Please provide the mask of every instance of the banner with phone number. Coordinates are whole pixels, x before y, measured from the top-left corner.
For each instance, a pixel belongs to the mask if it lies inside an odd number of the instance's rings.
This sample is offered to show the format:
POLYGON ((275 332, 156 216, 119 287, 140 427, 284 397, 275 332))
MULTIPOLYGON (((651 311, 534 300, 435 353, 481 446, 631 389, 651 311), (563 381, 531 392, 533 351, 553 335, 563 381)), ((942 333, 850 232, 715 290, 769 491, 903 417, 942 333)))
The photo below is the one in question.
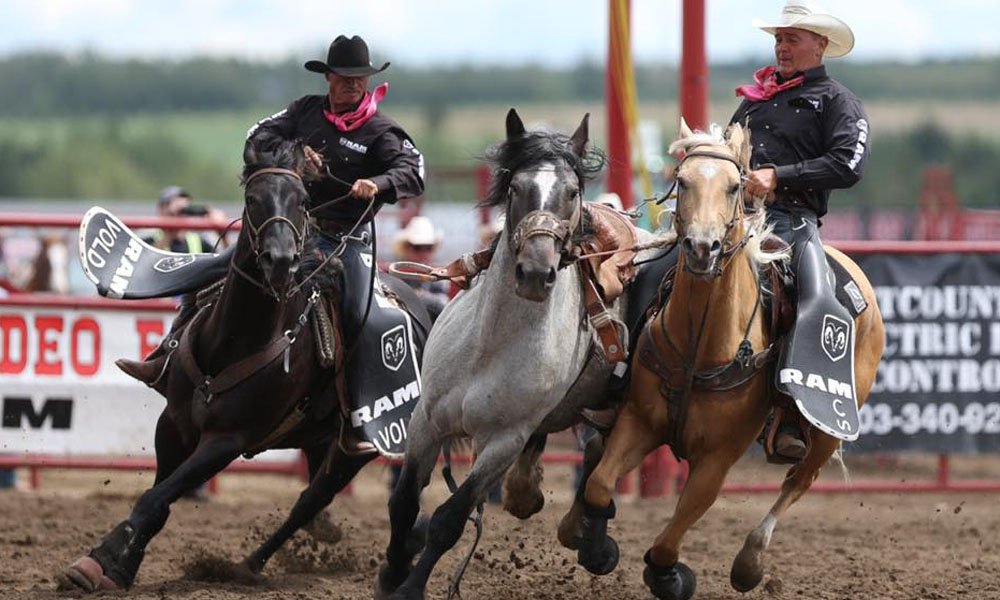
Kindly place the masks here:
POLYGON ((875 288, 886 329, 886 347, 871 395, 860 411, 860 440, 844 446, 848 452, 893 452, 974 453, 1000 452, 1000 254, 954 254, 926 255, 871 255, 855 257, 875 288))

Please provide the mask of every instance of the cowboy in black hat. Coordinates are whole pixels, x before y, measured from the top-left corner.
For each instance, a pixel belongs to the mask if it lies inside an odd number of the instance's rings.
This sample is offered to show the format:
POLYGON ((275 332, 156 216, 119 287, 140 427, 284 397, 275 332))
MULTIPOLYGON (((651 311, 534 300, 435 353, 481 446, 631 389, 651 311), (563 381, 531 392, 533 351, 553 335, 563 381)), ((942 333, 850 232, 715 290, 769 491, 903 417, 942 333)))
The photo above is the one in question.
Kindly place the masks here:
MULTIPOLYGON (((301 140, 305 145, 306 157, 319 173, 333 175, 307 181, 305 185, 310 197, 310 207, 329 204, 311 212, 320 229, 318 244, 320 253, 332 252, 354 225, 360 222, 340 258, 343 264, 342 298, 338 299, 342 324, 347 341, 361 334, 370 301, 370 267, 373 263, 370 223, 381 206, 423 194, 423 158, 410 137, 399 124, 379 111, 378 104, 388 91, 388 83, 383 83, 373 90, 368 90, 369 77, 387 69, 388 61, 379 68, 372 67, 367 43, 359 35, 350 38, 340 35, 330 44, 326 61, 312 60, 305 63, 305 69, 324 75, 329 89, 325 95, 308 95, 295 100, 281 111, 256 123, 249 131, 246 143, 258 150, 267 151, 282 141, 301 140), (328 201, 345 196, 343 200, 332 203, 328 201)), ((153 360, 135 364, 133 371, 139 380, 152 381, 160 371, 153 360)), ((349 372, 364 370, 364 365, 348 365, 349 372)))
MULTIPOLYGON (((340 258, 343 265, 342 298, 337 299, 345 341, 361 348, 378 347, 386 317, 372 297, 371 281, 374 258, 371 245, 372 231, 370 223, 381 206, 423 194, 423 158, 410 137, 399 124, 379 111, 378 104, 388 91, 388 82, 368 90, 369 77, 387 69, 388 61, 378 68, 372 67, 367 43, 359 36, 348 37, 340 35, 330 44, 326 61, 312 60, 305 63, 305 69, 324 75, 328 88, 326 95, 308 95, 294 101, 283 110, 257 123, 249 132, 247 143, 264 150, 281 141, 298 140, 304 141, 306 159, 324 176, 306 183, 311 207, 327 206, 311 211, 320 229, 319 251, 325 255, 333 251, 356 224, 361 223, 348 238, 340 258), (329 201, 346 195, 350 196, 336 202, 329 201)), ((361 406, 369 390, 359 390, 360 382, 391 378, 399 373, 383 374, 375 371, 381 362, 359 351, 351 353, 346 369, 351 407, 361 406)), ((352 439, 356 451, 363 446, 352 439)))

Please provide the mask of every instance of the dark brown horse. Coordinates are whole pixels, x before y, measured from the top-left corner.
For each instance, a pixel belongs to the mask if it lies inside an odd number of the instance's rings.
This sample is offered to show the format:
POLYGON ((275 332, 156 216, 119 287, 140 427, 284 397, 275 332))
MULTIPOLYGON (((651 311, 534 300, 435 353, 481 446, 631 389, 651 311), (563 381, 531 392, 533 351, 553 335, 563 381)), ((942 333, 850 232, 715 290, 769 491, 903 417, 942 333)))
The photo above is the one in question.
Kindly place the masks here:
MULTIPOLYGON (((586 484, 584 529, 578 559, 587 569, 600 575, 611 571, 617 563, 618 548, 606 532, 607 520, 615 515, 612 494, 617 478, 639 465, 646 455, 671 438, 671 414, 664 394, 689 393, 686 419, 677 419, 680 433, 675 450, 688 456, 691 474, 678 500, 674 514, 646 554, 644 580, 656 597, 666 600, 688 600, 695 592, 695 573, 679 560, 683 536, 715 502, 728 472, 762 430, 771 405, 768 381, 774 370, 763 367, 729 387, 692 386, 695 376, 721 372, 746 342, 754 355, 772 344, 759 299, 757 266, 776 257, 761 250, 761 241, 766 235, 762 210, 753 218, 745 219, 740 175, 747 170, 750 155, 749 136, 738 124, 730 127, 725 136, 693 133, 682 124, 681 138, 670 149, 688 152, 678 170, 679 192, 675 224, 682 249, 670 299, 641 334, 637 358, 646 346, 658 359, 658 366, 634 359, 629 391, 599 464, 586 484)), ((760 524, 751 531, 731 570, 731 584, 744 593, 757 586, 763 578, 763 556, 779 518, 807 491, 821 469, 840 447, 840 440, 811 427, 807 456, 788 471, 777 500, 760 524)), ((827 247, 827 253, 845 267, 859 287, 870 308, 856 318, 855 377, 857 406, 867 399, 883 351, 884 327, 871 285, 856 264, 840 252, 827 247)))
MULTIPOLYGON (((130 516, 111 531, 92 550, 65 571, 69 579, 84 590, 128 588, 132 585, 148 543, 166 523, 171 502, 215 475, 242 454, 270 448, 302 448, 306 454, 311 480, 284 525, 242 563, 254 574, 297 529, 311 521, 375 454, 347 455, 337 440, 343 422, 337 403, 333 370, 319 366, 311 318, 321 305, 316 303, 319 292, 336 295, 339 261, 324 261, 310 278, 295 277, 308 233, 307 193, 303 184, 304 154, 300 143, 285 143, 265 152, 248 145, 244 152, 244 223, 220 297, 200 310, 185 329, 167 367, 165 395, 168 403, 157 423, 155 438, 157 469, 154 486, 139 497, 130 516)), ((413 296, 407 307, 418 311, 419 302, 413 296)))

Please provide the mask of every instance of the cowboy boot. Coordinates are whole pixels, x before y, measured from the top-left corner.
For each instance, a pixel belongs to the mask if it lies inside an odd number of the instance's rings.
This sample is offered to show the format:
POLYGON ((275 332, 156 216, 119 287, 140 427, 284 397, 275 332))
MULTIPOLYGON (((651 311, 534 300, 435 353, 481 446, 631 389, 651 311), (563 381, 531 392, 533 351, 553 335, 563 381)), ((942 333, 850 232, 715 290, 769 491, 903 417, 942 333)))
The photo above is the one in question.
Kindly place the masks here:
POLYGON ((801 437, 801 430, 797 425, 784 423, 780 425, 775 438, 774 447, 775 452, 789 459, 801 460, 805 457, 807 450, 807 446, 805 442, 801 437))
POLYGON ((168 333, 157 347, 143 361, 138 361, 122 358, 115 361, 116 366, 129 376, 152 387, 159 382, 170 356, 165 347, 194 315, 197 311, 193 295, 184 297, 177 316, 174 320, 168 333))

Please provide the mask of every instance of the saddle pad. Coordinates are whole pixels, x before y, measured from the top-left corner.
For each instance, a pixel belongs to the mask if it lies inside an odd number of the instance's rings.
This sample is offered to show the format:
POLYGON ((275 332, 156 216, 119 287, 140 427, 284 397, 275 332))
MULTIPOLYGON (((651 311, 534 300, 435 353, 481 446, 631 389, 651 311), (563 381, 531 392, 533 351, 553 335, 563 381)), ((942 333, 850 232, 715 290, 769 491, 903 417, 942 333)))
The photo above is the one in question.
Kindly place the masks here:
POLYGON ((101 207, 92 207, 83 217, 79 232, 79 251, 82 267, 87 278, 96 285, 98 292, 103 296, 114 298, 137 299, 175 296, 198 290, 226 276, 233 248, 221 254, 187 254, 167 252, 150 246, 112 214, 101 207))
MULTIPOLYGON (((859 426, 854 381, 855 311, 860 305, 850 299, 850 293, 845 289, 848 299, 845 307, 841 299, 822 292, 826 287, 818 283, 817 278, 825 277, 827 271, 821 263, 811 267, 800 266, 799 273, 808 279, 797 280, 798 302, 795 325, 787 336, 776 374, 776 385, 779 391, 792 397, 801 414, 824 433, 845 441, 854 441, 859 433, 859 426)), ((846 284, 855 282, 847 278, 835 280, 834 286, 838 297, 846 284)), ((800 260, 822 260, 814 253, 805 253, 800 260)), ((855 284, 858 296, 864 300, 855 284)), ((846 271, 839 271, 846 278, 846 271)))
POLYGON ((383 294, 381 281, 375 280, 371 310, 347 362, 347 384, 351 406, 349 412, 351 428, 356 436, 374 444, 382 455, 393 458, 404 456, 409 419, 420 397, 422 389, 412 321, 409 314, 398 307, 383 294))

